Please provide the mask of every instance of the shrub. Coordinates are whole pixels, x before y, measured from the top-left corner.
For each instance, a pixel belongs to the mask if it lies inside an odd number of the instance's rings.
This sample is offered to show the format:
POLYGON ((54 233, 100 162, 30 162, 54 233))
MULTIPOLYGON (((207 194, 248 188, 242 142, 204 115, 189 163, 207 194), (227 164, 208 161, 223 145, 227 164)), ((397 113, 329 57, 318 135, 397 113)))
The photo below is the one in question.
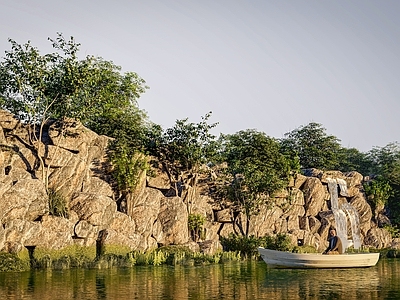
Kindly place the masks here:
POLYGON ((0 252, 0 272, 20 272, 29 270, 30 266, 29 264, 29 260, 24 260, 20 258, 16 255, 8 253, 0 252))
POLYGON ((203 215, 197 214, 190 214, 188 217, 188 228, 193 240, 196 241, 198 241, 201 237, 202 239, 203 230, 203 226, 205 222, 205 218, 203 215))
POLYGON ((287 251, 291 251, 293 248, 291 244, 290 238, 284 234, 278 234, 274 236, 256 237, 253 235, 247 237, 231 234, 227 237, 221 237, 220 241, 223 247, 224 251, 239 251, 242 256, 250 258, 258 257, 259 256, 257 248, 262 247, 274 250, 287 251))
POLYGON ((48 193, 49 203, 49 213, 54 216, 65 217, 63 218, 68 218, 68 211, 67 202, 64 197, 61 193, 53 189, 49 189, 48 193))

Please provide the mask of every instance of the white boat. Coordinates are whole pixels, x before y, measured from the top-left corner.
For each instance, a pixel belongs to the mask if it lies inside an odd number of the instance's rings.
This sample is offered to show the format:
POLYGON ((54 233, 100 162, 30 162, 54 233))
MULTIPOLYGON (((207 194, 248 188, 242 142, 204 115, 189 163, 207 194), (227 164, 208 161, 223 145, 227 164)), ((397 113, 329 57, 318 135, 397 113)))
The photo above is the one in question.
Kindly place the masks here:
POLYGON ((336 255, 329 255, 305 253, 295 253, 266 249, 259 246, 258 250, 262 258, 270 268, 347 268, 370 267, 376 265, 379 259, 379 253, 355 253, 348 254, 348 253, 336 255))

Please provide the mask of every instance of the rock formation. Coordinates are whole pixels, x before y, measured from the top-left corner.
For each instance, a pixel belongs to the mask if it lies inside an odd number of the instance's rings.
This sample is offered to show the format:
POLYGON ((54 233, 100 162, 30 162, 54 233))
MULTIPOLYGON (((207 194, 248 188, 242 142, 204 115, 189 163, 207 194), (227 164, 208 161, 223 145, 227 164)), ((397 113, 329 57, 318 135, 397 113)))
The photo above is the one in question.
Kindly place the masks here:
MULTIPOLYGON (((72 119, 64 132, 58 122, 49 122, 45 127, 42 142, 28 143, 29 130, 6 111, 0 111, 0 251, 17 252, 26 247, 42 247, 46 249, 60 249, 72 245, 95 246, 100 234, 105 245, 117 245, 130 250, 148 251, 163 245, 185 245, 202 252, 211 253, 221 250, 220 237, 237 231, 239 226, 246 226, 245 217, 228 202, 215 201, 211 192, 216 173, 208 168, 195 180, 196 184, 189 186, 182 185, 179 196, 169 192, 172 184, 160 166, 154 170, 155 177, 142 176, 136 191, 127 197, 125 206, 118 203, 115 197, 107 159, 107 145, 111 139, 96 134, 72 119), (202 215, 206 221, 201 235, 195 242, 188 229, 188 214, 202 215), (51 215, 51 202, 55 194, 65 200, 67 210, 63 217, 51 215)), ((261 207, 258 214, 251 217, 249 231, 250 235, 261 236, 284 233, 290 236, 294 244, 311 245, 321 250, 325 247, 329 227, 336 224, 330 205, 327 177, 343 179, 347 183, 348 195, 339 195, 339 202, 351 204, 359 213, 361 238, 365 245, 379 248, 388 247, 393 243, 390 234, 372 221, 372 212, 362 189, 362 175, 356 172, 345 174, 336 171, 326 172, 313 169, 306 171, 305 175, 297 174, 288 187, 276 195, 274 201, 277 205, 261 207)))

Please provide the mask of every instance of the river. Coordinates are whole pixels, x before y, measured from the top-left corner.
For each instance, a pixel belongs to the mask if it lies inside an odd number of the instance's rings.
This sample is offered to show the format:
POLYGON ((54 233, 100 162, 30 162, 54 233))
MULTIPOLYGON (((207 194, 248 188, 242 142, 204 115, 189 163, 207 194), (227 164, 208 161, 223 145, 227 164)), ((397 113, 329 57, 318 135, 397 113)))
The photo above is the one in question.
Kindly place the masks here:
POLYGON ((85 269, 35 271, 19 273, 0 273, 0 299, 41 299, 45 300, 64 299, 138 299, 142 300, 161 299, 165 300, 208 299, 336 299, 400 299, 400 259, 381 259, 375 267, 360 269, 317 270, 268 269, 264 262, 235 262, 215 265, 175 267, 169 266, 152 266, 103 270, 85 269))

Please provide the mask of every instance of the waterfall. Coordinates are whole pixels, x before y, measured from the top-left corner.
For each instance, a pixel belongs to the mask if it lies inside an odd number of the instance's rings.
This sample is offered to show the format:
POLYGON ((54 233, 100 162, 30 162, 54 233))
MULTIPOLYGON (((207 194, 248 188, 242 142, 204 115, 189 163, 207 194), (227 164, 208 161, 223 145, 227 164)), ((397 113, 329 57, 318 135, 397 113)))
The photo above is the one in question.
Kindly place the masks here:
POLYGON ((358 213, 353 206, 352 206, 348 203, 346 203, 342 205, 342 209, 346 212, 349 218, 351 226, 351 229, 353 240, 354 249, 359 249, 361 246, 360 232, 359 223, 359 217, 358 213))
POLYGON ((337 179, 327 178, 329 193, 330 191, 331 208, 335 218, 337 236, 341 239, 342 243, 343 251, 351 245, 348 240, 347 231, 347 216, 350 221, 354 248, 359 249, 361 245, 360 233, 359 226, 359 218, 358 213, 353 206, 346 202, 339 209, 338 196, 338 184, 341 191, 341 195, 346 196, 348 195, 347 190, 347 185, 345 180, 341 179, 337 179))

